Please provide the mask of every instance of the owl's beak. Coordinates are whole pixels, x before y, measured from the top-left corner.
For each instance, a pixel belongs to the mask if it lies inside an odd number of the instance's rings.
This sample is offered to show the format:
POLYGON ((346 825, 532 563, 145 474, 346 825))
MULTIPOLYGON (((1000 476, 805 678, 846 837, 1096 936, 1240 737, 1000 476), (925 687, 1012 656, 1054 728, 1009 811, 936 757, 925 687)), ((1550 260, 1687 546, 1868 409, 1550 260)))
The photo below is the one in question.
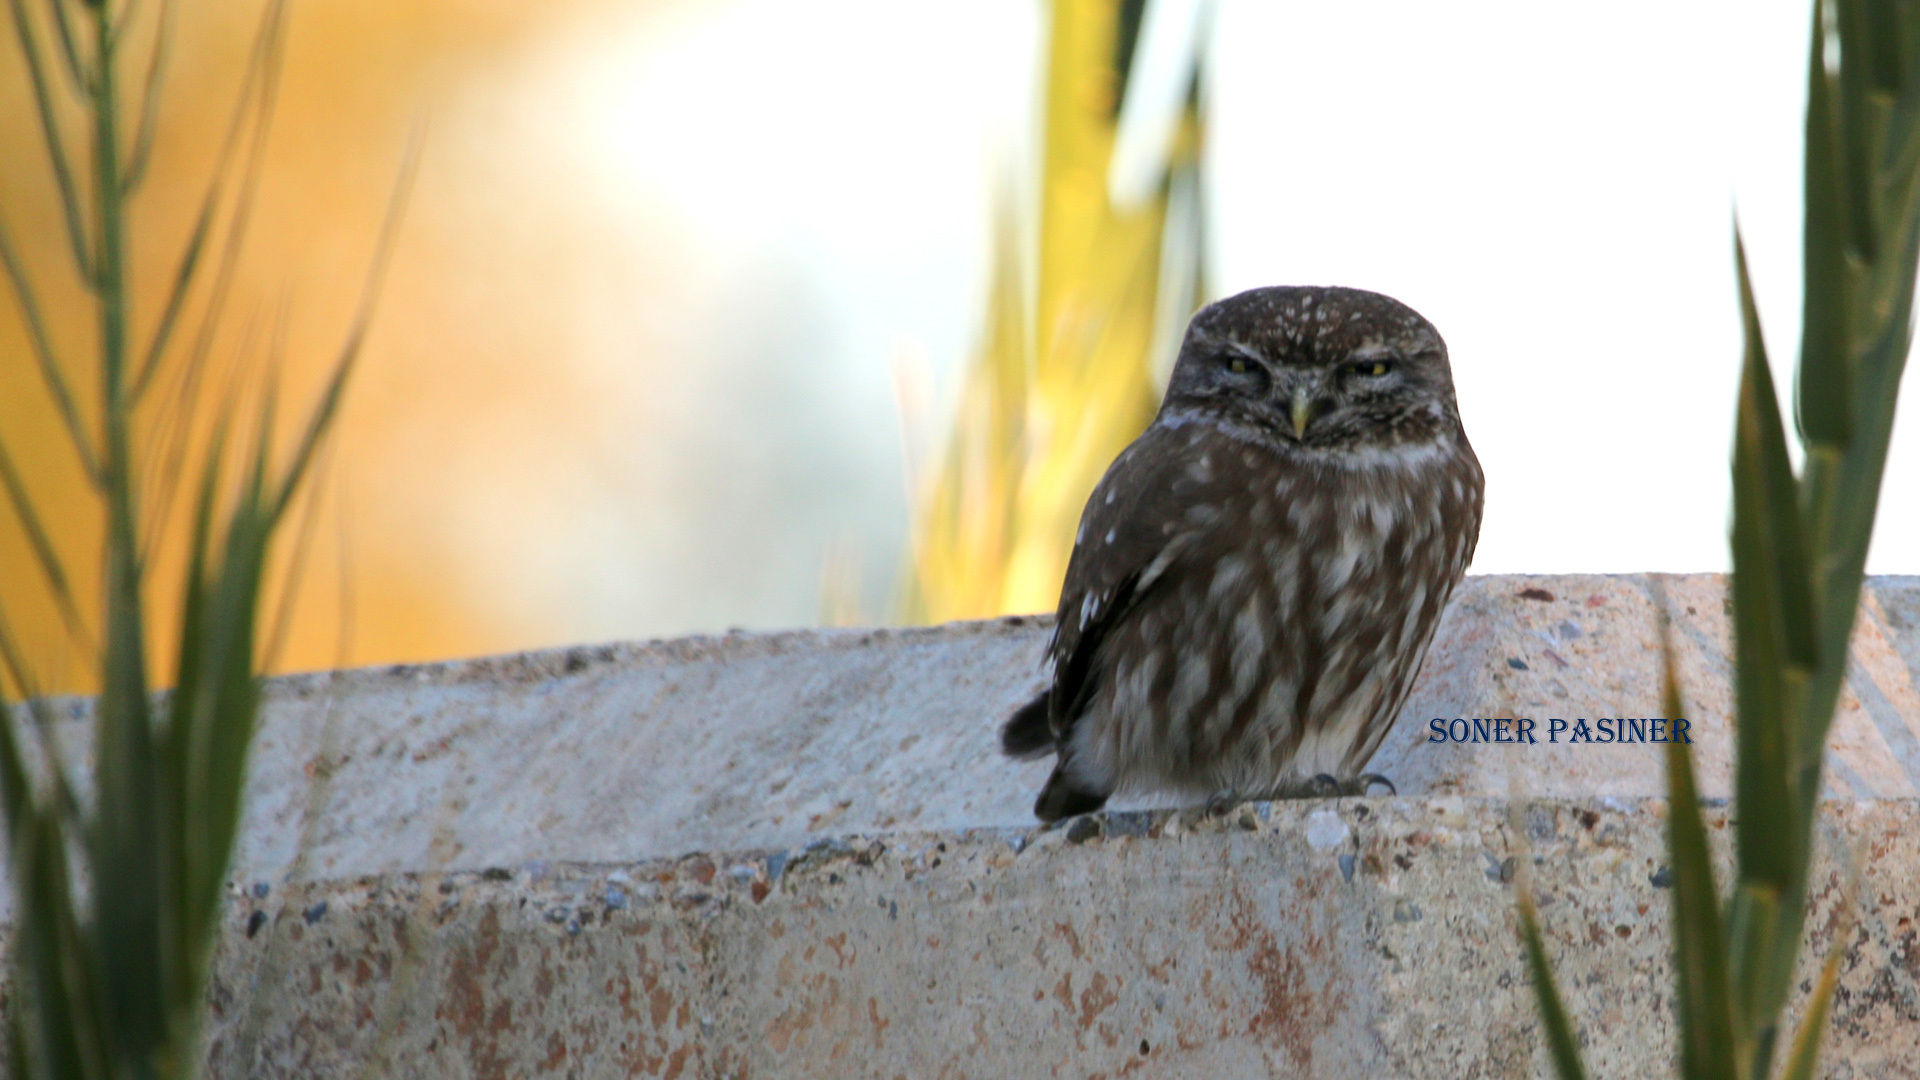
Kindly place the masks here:
POLYGON ((1310 395, 1310 389, 1305 385, 1298 385, 1293 388, 1290 400, 1290 416, 1296 439, 1302 438, 1313 416, 1313 405, 1310 395))

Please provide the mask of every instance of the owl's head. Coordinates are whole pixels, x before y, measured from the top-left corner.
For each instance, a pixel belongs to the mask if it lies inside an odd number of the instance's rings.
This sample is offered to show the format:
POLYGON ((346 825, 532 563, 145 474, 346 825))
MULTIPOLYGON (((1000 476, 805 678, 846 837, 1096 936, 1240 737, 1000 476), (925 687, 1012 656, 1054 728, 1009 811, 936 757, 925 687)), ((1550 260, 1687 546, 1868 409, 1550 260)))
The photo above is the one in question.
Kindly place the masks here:
POLYGON ((1384 294, 1339 287, 1268 287, 1246 291, 1207 306, 1193 317, 1175 365, 1161 415, 1172 420, 1202 417, 1223 420, 1287 446, 1333 452, 1424 443, 1458 430, 1459 422, 1446 346, 1434 327, 1414 310, 1384 294))

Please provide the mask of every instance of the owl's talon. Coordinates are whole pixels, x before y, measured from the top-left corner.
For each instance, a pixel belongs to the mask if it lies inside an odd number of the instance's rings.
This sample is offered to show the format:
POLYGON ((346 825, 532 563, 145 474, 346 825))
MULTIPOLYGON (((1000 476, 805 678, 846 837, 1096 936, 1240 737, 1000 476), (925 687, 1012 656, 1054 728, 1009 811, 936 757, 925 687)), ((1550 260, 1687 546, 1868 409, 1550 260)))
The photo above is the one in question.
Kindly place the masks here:
POLYGON ((1397 797, 1397 787, 1390 779, 1383 775, 1376 773, 1363 773, 1357 779, 1357 790, 1355 794, 1365 796, 1369 794, 1372 787, 1376 785, 1385 786, 1390 797, 1397 797))
POLYGON ((1206 817, 1215 819, 1224 817, 1240 801, 1236 792, 1229 790, 1217 792, 1210 797, 1205 806, 1206 817))
POLYGON ((1306 784, 1310 795, 1321 797, 1338 797, 1344 794, 1344 788, 1338 779, 1329 774, 1321 773, 1311 778, 1306 784))

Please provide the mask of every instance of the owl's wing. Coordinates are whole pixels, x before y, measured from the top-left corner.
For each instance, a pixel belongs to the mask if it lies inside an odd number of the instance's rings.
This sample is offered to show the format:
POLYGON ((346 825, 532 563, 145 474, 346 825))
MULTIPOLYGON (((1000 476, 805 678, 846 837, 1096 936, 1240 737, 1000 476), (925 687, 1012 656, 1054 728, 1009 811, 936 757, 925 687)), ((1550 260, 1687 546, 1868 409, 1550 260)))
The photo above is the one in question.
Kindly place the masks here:
POLYGON ((1166 571, 1201 539, 1207 526, 1206 514, 1188 514, 1218 494, 1214 471, 1201 464, 1203 435, 1195 430, 1154 425, 1116 458, 1092 493, 1084 511, 1064 581, 1050 653, 1055 668, 1048 713, 1057 746, 1063 745, 1075 721, 1084 711, 1098 679, 1094 678, 1103 642, 1160 583, 1166 571))

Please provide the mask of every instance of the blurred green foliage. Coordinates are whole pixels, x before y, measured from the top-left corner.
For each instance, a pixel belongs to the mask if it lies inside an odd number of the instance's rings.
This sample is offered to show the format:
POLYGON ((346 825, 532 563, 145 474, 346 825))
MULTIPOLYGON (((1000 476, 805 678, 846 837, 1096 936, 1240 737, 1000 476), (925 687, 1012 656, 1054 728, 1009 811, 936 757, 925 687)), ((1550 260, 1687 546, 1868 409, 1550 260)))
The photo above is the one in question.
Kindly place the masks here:
MULTIPOLYGON (((226 140, 160 312, 138 333, 131 308, 130 212, 151 154, 172 22, 171 4, 74 0, 8 0, 12 26, 32 92, 74 273, 90 302, 93 324, 64 335, 48 323, 18 248, 0 226, 0 261, 29 331, 32 358, 104 520, 102 625, 93 627, 73 597, 72 580, 0 431, 0 477, 12 518, 29 540, 69 636, 100 664, 90 782, 82 782, 65 759, 30 656, 0 607, 0 693, 16 702, 0 710, 0 775, 15 905, 9 1020, 12 1075, 19 1077, 181 1077, 197 1073, 206 972, 235 836, 264 663, 261 599, 273 538, 308 482, 360 348, 382 259, 320 396, 282 450, 275 437, 277 344, 249 376, 250 355, 233 355, 217 370, 208 355, 244 230, 280 65, 284 7, 276 0, 266 7, 226 140), (175 513, 187 514, 189 536, 170 694, 153 694, 146 585, 164 523, 175 513), (55 344, 91 331, 90 362, 72 366, 55 344), (211 407, 210 435, 195 439, 195 411, 211 407), (197 312, 198 332, 180 334, 188 311, 197 312)), ((400 207, 396 197, 386 224, 389 239, 400 207)))
MULTIPOLYGON (((1795 476, 1738 232, 1734 253, 1745 339, 1733 461, 1732 592, 1736 662, 1735 866, 1730 895, 1723 901, 1709 857, 1689 749, 1668 745, 1669 851, 1674 871, 1674 950, 1682 1076, 1723 1079, 1812 1076, 1845 941, 1836 939, 1792 1044, 1782 1047, 1781 1028, 1803 935, 1825 744, 1842 685, 1903 368, 1911 345, 1916 256, 1920 251, 1920 6, 1908 0, 1816 0, 1811 40, 1805 144, 1804 319, 1795 402, 1804 466, 1795 476)), ((1583 1076, 1570 1027, 1550 978, 1531 899, 1522 894, 1521 921, 1553 1059, 1563 1079, 1583 1076)), ((1684 715, 1668 658, 1667 715, 1684 715)))

